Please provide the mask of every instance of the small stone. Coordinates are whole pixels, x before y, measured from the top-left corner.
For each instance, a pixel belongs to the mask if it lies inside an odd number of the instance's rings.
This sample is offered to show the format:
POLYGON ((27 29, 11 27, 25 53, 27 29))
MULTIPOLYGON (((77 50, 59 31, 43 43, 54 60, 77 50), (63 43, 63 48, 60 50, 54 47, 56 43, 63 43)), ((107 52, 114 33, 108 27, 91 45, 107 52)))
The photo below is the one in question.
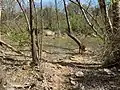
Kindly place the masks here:
POLYGON ((79 84, 79 85, 81 89, 81 90, 85 90, 85 85, 84 87, 82 83, 79 84))
POLYGON ((75 73, 75 76, 78 77, 84 77, 84 73, 81 71, 79 71, 75 73))
POLYGON ((85 87, 83 86, 80 88, 83 90, 85 90, 85 87))
POLYGON ((72 80, 76 80, 74 78, 71 77, 68 79, 72 80))
MULTIPOLYGON (((118 86, 112 85, 111 86, 112 88, 116 88, 118 86)), ((117 88, 117 90, 118 90, 118 89, 117 88)))
POLYGON ((120 69, 118 69, 118 72, 120 72, 120 69))
POLYGON ((114 76, 115 74, 115 73, 108 69, 104 69, 105 72, 109 75, 113 74, 114 76))
POLYGON ((57 68, 60 69, 64 68, 61 66, 62 65, 57 64, 57 68))
POLYGON ((44 90, 49 90, 48 87, 44 87, 44 90))
POLYGON ((72 85, 76 85, 76 82, 72 80, 70 81, 72 85))
POLYGON ((76 83, 73 87, 73 89, 74 89, 78 90, 79 84, 77 81, 76 83))
POLYGON ((6 88, 6 90, 16 90, 14 88, 10 87, 11 88, 6 88))

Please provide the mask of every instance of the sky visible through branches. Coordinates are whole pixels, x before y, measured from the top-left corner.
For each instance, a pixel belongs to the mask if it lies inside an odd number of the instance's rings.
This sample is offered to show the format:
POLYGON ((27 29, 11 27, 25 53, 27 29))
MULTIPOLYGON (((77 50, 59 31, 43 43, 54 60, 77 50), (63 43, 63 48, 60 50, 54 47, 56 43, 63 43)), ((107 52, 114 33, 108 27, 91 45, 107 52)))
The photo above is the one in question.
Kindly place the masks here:
MULTIPOLYGON (((81 3, 85 4, 89 4, 90 1, 91 1, 91 6, 96 6, 98 4, 98 0, 84 0, 80 0, 81 3)), ((53 4, 53 6, 55 1, 53 0, 43 0, 43 6, 50 6, 48 5, 53 4)), ((62 3, 63 5, 63 0, 57 0, 58 4, 58 7, 61 8, 63 7, 62 3)), ((35 0, 36 6, 40 6, 40 1, 42 0, 35 0)), ((69 0, 66 0, 66 3, 69 3, 69 0)), ((24 1, 28 1, 30 0, 26 0, 24 1)), ((75 1, 77 0, 72 0, 75 1)))

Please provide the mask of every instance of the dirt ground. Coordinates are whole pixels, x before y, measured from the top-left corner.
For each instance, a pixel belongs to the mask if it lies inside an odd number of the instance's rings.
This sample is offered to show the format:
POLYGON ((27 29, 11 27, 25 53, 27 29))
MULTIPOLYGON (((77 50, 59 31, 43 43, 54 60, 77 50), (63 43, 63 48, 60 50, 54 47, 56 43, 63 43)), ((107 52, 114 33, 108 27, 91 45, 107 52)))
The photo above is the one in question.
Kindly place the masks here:
MULTIPOLYGON (((77 54, 78 50, 77 47, 75 47, 71 45, 73 43, 69 42, 63 42, 60 40, 58 43, 58 40, 51 37, 45 37, 44 40, 42 56, 42 61, 40 61, 40 65, 33 68, 32 69, 29 65, 30 60, 31 62, 31 57, 24 57, 17 54, 2 46, 0 46, 0 49, 4 52, 0 52, 0 79, 0 90, 120 90, 120 72, 114 68, 110 69, 96 69, 96 67, 100 66, 101 62, 97 57, 96 49, 93 50, 93 48, 88 46, 85 53, 83 55, 77 54), (48 38, 52 40, 45 39, 48 38), (66 45, 62 46, 64 43, 66 45), (60 42, 62 42, 61 46, 60 42)), ((29 48, 25 47, 22 51, 28 55, 30 54, 29 48)))

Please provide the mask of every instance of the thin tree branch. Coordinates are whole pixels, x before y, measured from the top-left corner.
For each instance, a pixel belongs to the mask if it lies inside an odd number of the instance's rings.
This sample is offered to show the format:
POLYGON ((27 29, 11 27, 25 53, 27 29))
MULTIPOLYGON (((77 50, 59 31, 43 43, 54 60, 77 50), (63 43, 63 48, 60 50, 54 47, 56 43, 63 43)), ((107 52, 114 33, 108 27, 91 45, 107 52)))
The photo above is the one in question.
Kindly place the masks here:
POLYGON ((35 20, 34 21, 36 30, 38 25, 37 21, 38 19, 37 18, 37 14, 36 7, 34 1, 35 0, 32 0, 33 5, 35 14, 35 20))
POLYGON ((28 17, 26 13, 21 4, 19 0, 16 0, 23 13, 24 16, 28 27, 28 31, 30 32, 30 26, 28 17))
POLYGON ((104 22, 106 27, 105 27, 108 34, 111 34, 111 31, 113 34, 113 28, 112 23, 109 16, 107 8, 105 2, 105 0, 98 0, 101 11, 102 15, 103 13, 103 17, 105 21, 106 22, 104 22))
MULTIPOLYGON (((103 28, 100 26, 98 22, 91 13, 88 12, 87 9, 86 9, 82 6, 81 6, 84 11, 89 15, 90 15, 90 17, 94 20, 96 24, 100 29, 103 33, 103 28)), ((75 2, 71 0, 68 0, 71 2, 78 6, 79 6, 78 3, 75 2)))
POLYGON ((91 0, 90 1, 86 9, 86 12, 88 10, 91 4, 91 0))
POLYGON ((81 4, 79 0, 76 0, 78 4, 81 11, 82 11, 82 15, 83 14, 85 19, 88 24, 92 29, 95 33, 100 39, 104 40, 102 36, 98 33, 98 31, 90 21, 85 12, 84 9, 83 9, 81 4))

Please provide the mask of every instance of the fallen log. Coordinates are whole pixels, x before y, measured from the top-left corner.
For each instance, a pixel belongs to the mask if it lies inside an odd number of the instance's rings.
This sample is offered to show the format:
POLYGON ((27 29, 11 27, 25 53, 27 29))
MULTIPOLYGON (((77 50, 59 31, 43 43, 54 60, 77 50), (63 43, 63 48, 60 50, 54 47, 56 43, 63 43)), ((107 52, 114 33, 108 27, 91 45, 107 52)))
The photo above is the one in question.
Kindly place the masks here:
POLYGON ((19 51, 15 48, 12 46, 1 40, 0 41, 0 45, 3 46, 3 45, 10 49, 18 54, 24 55, 25 56, 23 52, 19 51))

